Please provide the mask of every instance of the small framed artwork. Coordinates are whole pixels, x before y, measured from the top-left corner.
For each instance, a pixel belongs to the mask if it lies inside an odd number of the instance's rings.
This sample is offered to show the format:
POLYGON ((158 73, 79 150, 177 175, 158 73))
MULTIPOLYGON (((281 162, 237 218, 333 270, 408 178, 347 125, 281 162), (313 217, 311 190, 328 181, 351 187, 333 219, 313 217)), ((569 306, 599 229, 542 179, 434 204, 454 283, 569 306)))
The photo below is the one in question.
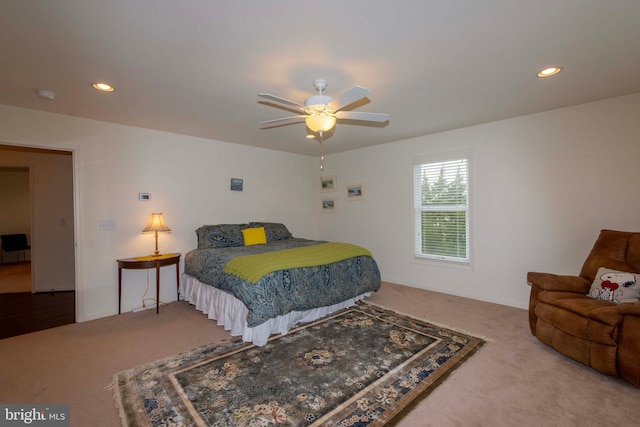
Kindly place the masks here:
POLYGON ((233 178, 231 178, 230 187, 231 190, 234 191, 243 191, 243 179, 233 178))
POLYGON ((321 211, 324 212, 335 212, 335 198, 323 198, 321 204, 321 211))
POLYGON ((346 199, 350 201, 359 200, 365 200, 365 188, 363 183, 358 183, 356 184, 352 184, 345 186, 345 193, 346 199))
POLYGON ((334 176, 324 176, 320 178, 320 186, 321 192, 331 192, 335 191, 337 187, 337 182, 335 174, 334 176))

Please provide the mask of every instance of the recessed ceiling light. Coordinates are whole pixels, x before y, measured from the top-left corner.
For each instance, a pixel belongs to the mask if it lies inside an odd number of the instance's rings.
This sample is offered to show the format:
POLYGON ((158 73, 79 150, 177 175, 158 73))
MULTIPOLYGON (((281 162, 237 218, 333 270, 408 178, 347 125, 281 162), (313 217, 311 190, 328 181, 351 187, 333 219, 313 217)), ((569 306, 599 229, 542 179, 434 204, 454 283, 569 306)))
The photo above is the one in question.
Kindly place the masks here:
POLYGON ((539 77, 548 77, 557 74, 562 71, 562 67, 551 67, 544 69, 537 73, 538 78, 539 77))
POLYGON ((116 89, 110 85, 106 83, 97 82, 92 84, 92 87, 100 91, 107 92, 112 92, 116 89))

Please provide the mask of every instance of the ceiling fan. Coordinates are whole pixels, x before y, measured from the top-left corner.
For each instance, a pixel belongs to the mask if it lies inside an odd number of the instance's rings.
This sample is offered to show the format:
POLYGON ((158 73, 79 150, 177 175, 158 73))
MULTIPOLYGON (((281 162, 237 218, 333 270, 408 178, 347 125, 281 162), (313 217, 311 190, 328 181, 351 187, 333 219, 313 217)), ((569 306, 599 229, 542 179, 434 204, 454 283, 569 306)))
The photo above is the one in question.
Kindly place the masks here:
POLYGON ((342 119, 375 122, 381 123, 389 120, 389 114, 347 111, 342 111, 342 109, 366 97, 370 93, 368 89, 360 86, 355 86, 336 99, 322 94, 327 86, 327 81, 323 79, 317 79, 313 81, 314 88, 318 91, 317 95, 311 96, 304 101, 304 105, 267 93, 259 93, 258 96, 300 110, 302 114, 260 122, 261 125, 268 125, 276 123, 286 124, 304 121, 310 130, 322 136, 324 132, 330 131, 335 125, 337 120, 342 119))

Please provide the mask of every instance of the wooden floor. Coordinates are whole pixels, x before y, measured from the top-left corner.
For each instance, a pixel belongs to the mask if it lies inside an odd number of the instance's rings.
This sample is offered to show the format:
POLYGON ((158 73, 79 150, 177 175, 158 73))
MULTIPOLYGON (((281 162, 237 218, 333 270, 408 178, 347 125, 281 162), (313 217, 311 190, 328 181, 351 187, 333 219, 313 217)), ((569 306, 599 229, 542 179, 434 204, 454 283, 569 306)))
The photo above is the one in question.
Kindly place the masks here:
POLYGON ((68 324, 75 323, 75 291, 31 293, 31 262, 25 262, 0 264, 0 339, 15 336, 68 324))
POLYGON ((31 264, 30 260, 25 262, 17 262, 0 264, 0 293, 8 293, 31 292, 32 288, 31 268, 31 264))
POLYGON ((31 293, 32 292, 0 294, 0 339, 51 328, 75 322, 75 291, 70 291, 61 292, 31 293))

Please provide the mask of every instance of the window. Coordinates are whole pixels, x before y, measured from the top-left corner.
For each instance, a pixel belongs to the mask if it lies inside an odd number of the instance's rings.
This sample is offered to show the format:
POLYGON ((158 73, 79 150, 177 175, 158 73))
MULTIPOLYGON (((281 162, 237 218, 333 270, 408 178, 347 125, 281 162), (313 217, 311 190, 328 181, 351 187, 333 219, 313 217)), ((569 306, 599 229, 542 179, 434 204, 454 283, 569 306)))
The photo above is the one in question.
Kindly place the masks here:
POLYGON ((413 192, 414 207, 413 211, 414 227, 414 258, 446 261, 466 265, 470 265, 470 229, 469 186, 470 152, 425 156, 413 159, 413 192))

